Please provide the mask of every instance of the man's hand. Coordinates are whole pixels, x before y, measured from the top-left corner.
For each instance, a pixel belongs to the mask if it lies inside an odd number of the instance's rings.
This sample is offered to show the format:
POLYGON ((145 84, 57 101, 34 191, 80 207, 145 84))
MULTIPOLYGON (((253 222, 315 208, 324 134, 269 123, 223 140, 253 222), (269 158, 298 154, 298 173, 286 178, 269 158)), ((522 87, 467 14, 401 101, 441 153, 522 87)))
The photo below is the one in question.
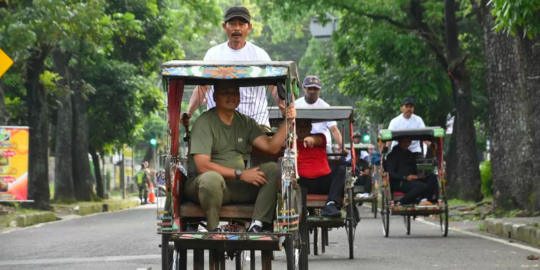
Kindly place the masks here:
POLYGON ((289 119, 293 119, 296 118, 296 111, 294 105, 295 104, 290 104, 287 109, 286 114, 285 111, 285 107, 283 104, 279 104, 278 107, 280 108, 282 115, 287 115, 285 116, 289 119))
POLYGON ((408 176, 407 177, 407 181, 413 181, 418 179, 418 176, 414 175, 410 175, 408 176))
POLYGON ((383 154, 388 152, 388 150, 389 150, 387 146, 385 146, 381 149, 383 150, 381 151, 383 154))
POLYGON ((187 126, 189 125, 190 117, 188 113, 183 113, 181 118, 181 122, 183 126, 187 126))
POLYGON ((364 170, 366 171, 361 171, 360 174, 361 176, 370 175, 370 171, 368 170, 364 170))
POLYGON ((240 178, 241 181, 254 185, 258 187, 259 186, 265 185, 267 182, 265 178, 265 174, 262 172, 258 171, 260 167, 256 167, 244 170, 240 178))
POLYGON ((308 148, 313 148, 313 147, 315 143, 315 141, 313 137, 311 136, 309 136, 304 138, 304 147, 306 148, 310 147, 308 148))

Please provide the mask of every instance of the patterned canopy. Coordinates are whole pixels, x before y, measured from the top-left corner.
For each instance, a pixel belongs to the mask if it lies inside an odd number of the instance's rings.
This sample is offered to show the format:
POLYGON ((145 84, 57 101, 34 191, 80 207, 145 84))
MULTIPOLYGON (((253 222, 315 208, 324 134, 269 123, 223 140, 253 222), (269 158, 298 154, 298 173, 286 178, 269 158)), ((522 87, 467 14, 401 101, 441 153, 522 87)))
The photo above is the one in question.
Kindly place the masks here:
POLYGON ((297 64, 293 61, 252 62, 238 62, 192 61, 184 61, 176 60, 162 64, 162 76, 170 78, 182 78, 186 85, 209 85, 215 83, 216 80, 233 80, 240 79, 241 86, 266 85, 275 85, 279 82, 284 84, 287 78, 294 80, 298 83, 297 70, 297 64))

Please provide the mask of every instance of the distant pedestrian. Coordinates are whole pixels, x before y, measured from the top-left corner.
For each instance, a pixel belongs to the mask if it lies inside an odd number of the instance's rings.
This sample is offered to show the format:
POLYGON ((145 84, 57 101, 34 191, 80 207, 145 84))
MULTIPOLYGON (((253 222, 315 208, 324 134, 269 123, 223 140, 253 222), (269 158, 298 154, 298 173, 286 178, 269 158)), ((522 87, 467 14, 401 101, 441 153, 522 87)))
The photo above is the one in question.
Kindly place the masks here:
POLYGON ((139 198, 141 202, 143 205, 148 203, 148 192, 150 180, 150 171, 148 168, 148 163, 146 160, 141 166, 141 170, 138 172, 137 177, 137 182, 139 190, 139 198))

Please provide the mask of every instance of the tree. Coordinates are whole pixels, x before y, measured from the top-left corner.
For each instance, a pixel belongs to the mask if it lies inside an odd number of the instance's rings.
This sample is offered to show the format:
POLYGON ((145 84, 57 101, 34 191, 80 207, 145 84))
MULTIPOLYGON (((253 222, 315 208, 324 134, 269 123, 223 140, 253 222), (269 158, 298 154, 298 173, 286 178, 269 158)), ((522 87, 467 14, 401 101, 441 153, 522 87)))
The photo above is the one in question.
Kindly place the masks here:
POLYGON ((533 213, 540 209, 540 201, 537 196, 540 189, 535 176, 540 173, 538 166, 534 166, 540 153, 539 148, 539 135, 540 122, 536 114, 540 101, 538 91, 540 87, 540 69, 538 65, 540 58, 540 53, 533 48, 540 45, 538 23, 540 19, 538 12, 540 8, 538 1, 505 1, 499 0, 493 1, 491 6, 486 0, 481 1, 471 1, 475 7, 477 16, 483 27, 485 41, 486 77, 489 93, 491 158, 493 185, 495 197, 494 202, 495 207, 505 210, 509 210, 517 208, 526 209, 533 213))
MULTIPOLYGON (((474 118, 470 87, 456 84, 457 78, 462 83, 468 74, 464 66, 467 57, 458 59, 449 56, 447 52, 458 48, 448 46, 458 45, 445 43, 446 38, 445 27, 444 3, 437 1, 402 0, 390 2, 384 1, 295 1, 276 0, 272 1, 257 1, 265 12, 275 14, 287 19, 314 11, 324 19, 327 12, 339 14, 341 19, 339 29, 333 36, 334 54, 327 57, 326 61, 320 61, 320 65, 327 71, 334 69, 341 73, 334 77, 336 84, 344 91, 360 93, 377 100, 388 100, 386 108, 396 108, 401 96, 416 95, 421 104, 431 100, 432 113, 440 115, 435 123, 443 122, 452 105, 456 106, 458 113, 455 123, 454 145, 451 150, 453 158, 449 160, 449 191, 457 198, 476 201, 482 198, 475 140, 469 138, 475 138, 474 118), (454 74, 460 66, 459 78, 454 74), (448 102, 448 95, 454 103, 448 102), (406 56, 416 56, 411 59, 406 56)), ((462 9, 454 9, 453 13, 458 15, 460 20, 467 19, 462 9)), ((459 24, 456 18, 455 25, 459 24)))

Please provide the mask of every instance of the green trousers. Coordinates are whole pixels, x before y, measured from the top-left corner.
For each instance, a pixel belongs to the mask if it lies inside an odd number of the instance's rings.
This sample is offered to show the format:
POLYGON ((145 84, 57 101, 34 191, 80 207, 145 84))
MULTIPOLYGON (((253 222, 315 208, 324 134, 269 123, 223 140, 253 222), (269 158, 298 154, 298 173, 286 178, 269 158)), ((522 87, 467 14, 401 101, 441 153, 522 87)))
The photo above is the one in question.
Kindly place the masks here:
POLYGON ((271 223, 273 219, 277 197, 277 165, 274 161, 260 165, 258 170, 264 173, 267 181, 266 185, 259 187, 234 179, 224 179, 222 175, 214 171, 207 172, 200 175, 187 181, 185 191, 188 198, 193 201, 199 203, 206 215, 208 230, 214 230, 219 224, 219 215, 222 205, 231 203, 248 204, 255 203, 252 219, 261 221, 267 223, 271 223))

